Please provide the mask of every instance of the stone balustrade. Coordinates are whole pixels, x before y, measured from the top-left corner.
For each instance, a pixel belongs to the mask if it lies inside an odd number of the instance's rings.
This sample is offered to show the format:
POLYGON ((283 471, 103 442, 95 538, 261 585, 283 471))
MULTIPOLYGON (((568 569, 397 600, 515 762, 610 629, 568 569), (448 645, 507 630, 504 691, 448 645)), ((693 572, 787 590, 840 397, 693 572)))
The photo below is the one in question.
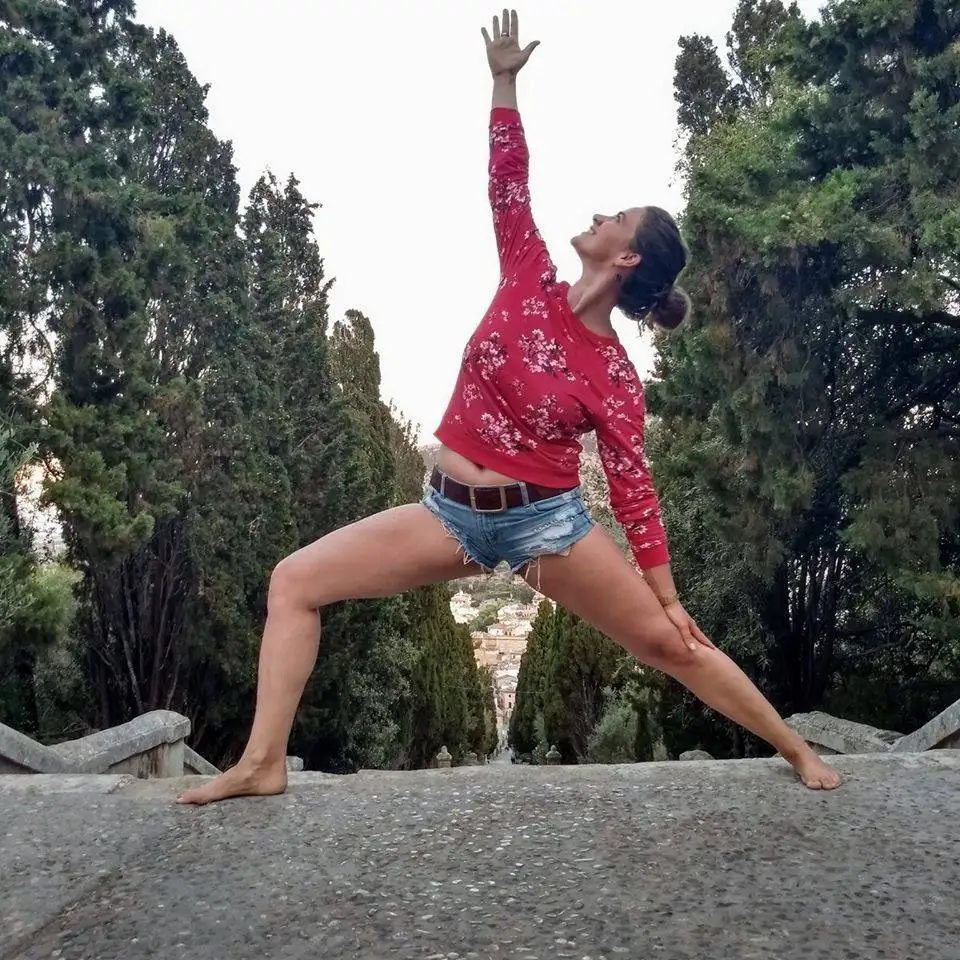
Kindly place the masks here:
POLYGON ((820 754, 914 753, 937 749, 960 749, 960 699, 917 730, 907 735, 897 732, 880 729, 818 712, 796 714, 786 719, 787 724, 820 754))
MULTIPOLYGON (((0 774, 126 774, 145 779, 192 775, 213 776, 221 771, 185 744, 191 728, 189 719, 172 711, 158 710, 141 715, 126 723, 74 740, 50 746, 43 745, 0 723, 0 774)), ((960 749, 960 701, 957 701, 914 732, 905 735, 817 712, 794 714, 785 721, 821 754, 915 753, 941 749, 960 749)), ((442 747, 434 762, 439 769, 450 769, 453 759, 446 747, 442 747)), ((468 752, 461 762, 466 766, 484 764, 487 759, 468 752)), ((544 759, 549 764, 559 764, 561 757, 554 745, 544 759)), ((292 771, 303 770, 301 758, 287 757, 287 768, 292 771)), ((697 750, 684 755, 683 759, 702 758, 697 750)))
POLYGON ((0 774, 35 773, 102 774, 128 774, 140 778, 156 778, 177 777, 187 774, 213 775, 220 771, 184 743, 191 729, 190 719, 171 711, 158 710, 146 713, 126 723, 73 740, 50 746, 45 746, 0 723, 0 774))
POLYGON ((897 741, 891 748, 891 752, 898 753, 922 752, 934 749, 960 749, 960 700, 958 700, 914 732, 897 741))
MULTIPOLYGON (((126 723, 73 740, 47 747, 0 723, 0 774, 125 774, 145 779, 191 776, 214 776, 222 772, 185 743, 191 729, 190 719, 172 711, 156 710, 141 715, 126 723)), ((286 761, 287 771, 298 772, 304 769, 301 757, 287 756, 286 761)))
POLYGON ((183 769, 183 775, 192 775, 215 776, 221 772, 217 767, 198 754, 185 744, 184 746, 183 769))
POLYGON ((904 736, 897 732, 881 730, 872 726, 851 721, 818 711, 796 714, 786 719, 787 724, 820 754, 859 754, 888 752, 893 744, 904 736))

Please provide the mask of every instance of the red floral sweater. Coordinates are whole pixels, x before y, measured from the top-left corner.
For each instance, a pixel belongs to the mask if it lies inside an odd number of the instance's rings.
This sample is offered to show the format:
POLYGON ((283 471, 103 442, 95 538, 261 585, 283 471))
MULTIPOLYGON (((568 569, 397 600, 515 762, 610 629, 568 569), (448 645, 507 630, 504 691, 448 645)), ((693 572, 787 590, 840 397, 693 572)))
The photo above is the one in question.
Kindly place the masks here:
POLYGON ((638 566, 644 570, 670 560, 659 505, 644 452, 645 405, 642 384, 619 339, 593 333, 574 315, 567 302, 569 284, 557 281, 555 268, 531 214, 528 181, 529 155, 519 114, 513 109, 493 108, 490 119, 489 193, 502 276, 492 303, 466 346, 454 392, 435 436, 442 443, 473 462, 519 480, 554 487, 576 486, 579 482, 580 436, 594 429, 614 515, 624 529, 638 566))

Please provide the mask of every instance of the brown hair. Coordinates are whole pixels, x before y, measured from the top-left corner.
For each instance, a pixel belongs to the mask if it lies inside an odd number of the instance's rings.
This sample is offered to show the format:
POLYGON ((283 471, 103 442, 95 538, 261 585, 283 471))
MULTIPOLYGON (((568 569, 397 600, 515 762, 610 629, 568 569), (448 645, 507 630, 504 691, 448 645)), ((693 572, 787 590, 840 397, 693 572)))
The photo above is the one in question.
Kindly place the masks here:
POLYGON ((660 207, 645 207, 645 214, 631 242, 631 249, 642 257, 640 261, 621 281, 618 306, 625 315, 639 323, 648 319, 655 325, 668 330, 677 329, 689 314, 692 302, 684 289, 675 285, 676 279, 687 264, 687 250, 674 219, 660 207))

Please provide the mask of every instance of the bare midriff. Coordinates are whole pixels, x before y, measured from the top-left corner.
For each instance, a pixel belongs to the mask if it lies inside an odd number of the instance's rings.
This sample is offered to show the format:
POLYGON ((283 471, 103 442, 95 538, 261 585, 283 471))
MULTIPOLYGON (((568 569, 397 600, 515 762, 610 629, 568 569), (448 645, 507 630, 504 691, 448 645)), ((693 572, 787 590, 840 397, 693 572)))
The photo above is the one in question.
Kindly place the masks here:
POLYGON ((461 483, 473 486, 495 486, 511 484, 517 482, 514 478, 509 477, 475 463, 445 446, 441 446, 437 456, 436 464, 442 472, 461 483))

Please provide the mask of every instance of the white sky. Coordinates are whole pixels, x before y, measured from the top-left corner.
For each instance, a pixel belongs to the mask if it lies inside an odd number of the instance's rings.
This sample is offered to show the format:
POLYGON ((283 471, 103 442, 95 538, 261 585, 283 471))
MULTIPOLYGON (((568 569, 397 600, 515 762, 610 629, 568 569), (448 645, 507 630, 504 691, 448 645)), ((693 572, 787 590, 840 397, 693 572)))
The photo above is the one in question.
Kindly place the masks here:
MULTIPOLYGON (((480 29, 502 8, 483 0, 138 0, 138 20, 174 35, 198 81, 209 85, 210 125, 219 137, 232 141, 243 195, 268 167, 282 180, 294 172, 307 199, 321 203, 314 226, 328 277, 334 277, 331 322, 350 308, 361 309, 372 321, 381 362, 383 395, 421 426, 420 442, 430 442, 454 383, 464 343, 485 311, 497 283, 497 265, 486 195, 486 139, 490 81, 480 29)), ((678 214, 682 196, 674 175, 675 106, 672 87, 678 36, 695 32, 710 34, 722 51, 736 0, 681 0, 660 4, 605 0, 534 0, 519 7, 521 43, 541 41, 519 79, 519 101, 531 151, 531 187, 535 217, 563 279, 576 280, 579 266, 568 239, 588 226, 591 214, 654 203, 678 214)), ((615 318, 620 335, 642 375, 650 368, 651 347, 622 316, 615 318)), ((804 15, 815 16, 821 0, 800 0, 804 15)))

